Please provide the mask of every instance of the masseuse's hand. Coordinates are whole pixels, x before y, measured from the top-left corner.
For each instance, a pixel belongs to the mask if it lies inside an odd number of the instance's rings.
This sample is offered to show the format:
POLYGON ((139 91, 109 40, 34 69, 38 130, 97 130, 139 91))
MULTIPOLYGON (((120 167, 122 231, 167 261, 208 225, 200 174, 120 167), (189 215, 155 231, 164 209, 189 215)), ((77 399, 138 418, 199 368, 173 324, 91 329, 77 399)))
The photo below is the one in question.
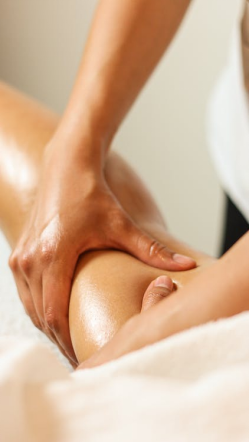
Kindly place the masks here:
POLYGON ((47 149, 42 170, 40 185, 30 220, 26 227, 20 240, 10 259, 10 265, 14 274, 19 294, 26 310, 35 325, 41 329, 65 351, 70 358, 75 358, 69 333, 68 318, 69 303, 72 280, 78 258, 85 251, 93 249, 112 248, 127 251, 142 261, 152 266, 170 270, 184 270, 195 266, 195 262, 172 252, 139 228, 122 208, 107 184, 102 173, 87 167, 81 159, 81 155, 75 155, 68 150, 62 148, 58 149, 51 145, 47 149))

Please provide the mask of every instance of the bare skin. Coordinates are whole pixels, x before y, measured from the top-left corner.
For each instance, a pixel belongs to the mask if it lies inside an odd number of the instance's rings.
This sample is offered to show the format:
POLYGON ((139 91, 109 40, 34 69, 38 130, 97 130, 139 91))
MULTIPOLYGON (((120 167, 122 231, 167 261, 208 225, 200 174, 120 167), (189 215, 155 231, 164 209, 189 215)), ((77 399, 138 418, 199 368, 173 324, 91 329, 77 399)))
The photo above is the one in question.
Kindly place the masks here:
MULTIPOLYGON (((160 288, 161 295, 165 294, 161 301, 151 308, 133 317, 122 326, 115 336, 101 349, 88 360, 79 366, 79 369, 90 368, 103 364, 161 340, 192 327, 223 318, 227 318, 249 310, 249 279, 248 274, 249 252, 249 233, 247 233, 222 257, 198 275, 184 287, 170 294, 164 288, 160 288)), ((148 288, 145 294, 152 290, 156 288, 148 288)))
MULTIPOLYGON (((133 316, 141 312, 144 294, 151 281, 162 275, 172 277, 176 288, 184 286, 198 274, 202 268, 209 266, 214 260, 206 255, 196 251, 172 237, 167 231, 163 219, 150 194, 137 176, 125 162, 115 154, 111 154, 108 159, 105 171, 106 180, 117 199, 128 214, 147 232, 162 242, 166 242, 172 250, 191 257, 197 262, 198 267, 189 271, 171 272, 162 271, 147 265, 126 253, 112 250, 90 252, 80 257, 73 280, 70 307, 70 331, 77 362, 81 362, 90 357, 116 334, 119 329, 133 316)), ((58 125, 58 117, 26 97, 3 84, 0 84, 0 189, 0 225, 12 248, 16 245, 22 233, 36 195, 44 147, 58 125)), ((151 302, 149 293, 142 308, 156 303, 160 292, 156 291, 151 302)), ((19 293, 25 307, 32 299, 23 300, 23 292, 19 293)))
POLYGON ((190 270, 196 265, 191 258, 175 256, 170 244, 160 242, 141 227, 119 204, 106 179, 104 171, 112 139, 136 98, 170 43, 191 0, 103 0, 99 3, 68 104, 58 125, 45 141, 46 147, 39 173, 39 185, 29 216, 10 260, 10 266, 14 274, 16 283, 27 312, 34 322, 49 336, 57 341, 72 358, 73 354, 67 319, 72 280, 79 256, 86 251, 97 249, 115 248, 129 253, 151 266, 173 271, 190 270))

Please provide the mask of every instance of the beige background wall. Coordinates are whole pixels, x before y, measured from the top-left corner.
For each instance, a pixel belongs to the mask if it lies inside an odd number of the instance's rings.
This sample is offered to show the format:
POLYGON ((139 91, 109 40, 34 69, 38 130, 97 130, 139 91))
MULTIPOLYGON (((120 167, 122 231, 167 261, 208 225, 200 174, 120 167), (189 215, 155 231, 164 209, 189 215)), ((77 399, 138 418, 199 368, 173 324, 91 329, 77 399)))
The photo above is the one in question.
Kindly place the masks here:
MULTIPOLYGON (((199 248, 212 254, 217 252, 220 238, 223 203, 222 193, 207 151, 205 136, 205 111, 208 98, 218 74, 225 63, 230 33, 241 6, 241 0, 194 0, 176 39, 130 113, 116 138, 115 145, 118 149, 136 168, 148 184, 166 216, 170 228, 175 234, 199 248)), ((14 85, 35 97, 59 112, 63 110, 72 85, 97 0, 0 0, 0 78, 14 85)))

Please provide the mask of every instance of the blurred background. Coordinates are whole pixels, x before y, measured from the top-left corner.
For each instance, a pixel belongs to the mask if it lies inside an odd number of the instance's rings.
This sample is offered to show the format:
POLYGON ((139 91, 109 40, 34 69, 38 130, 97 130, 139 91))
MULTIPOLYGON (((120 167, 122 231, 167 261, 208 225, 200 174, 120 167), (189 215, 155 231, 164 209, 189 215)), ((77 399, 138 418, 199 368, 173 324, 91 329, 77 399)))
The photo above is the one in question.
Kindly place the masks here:
MULTIPOLYGON (((214 255, 218 255, 222 232, 223 202, 223 193, 219 185, 207 148, 205 123, 207 103, 218 76, 226 62, 231 32, 241 12, 241 0, 193 0, 184 21, 175 39, 137 101, 120 130, 114 142, 115 148, 130 162, 143 178, 152 192, 164 214, 170 229, 174 234, 197 248, 214 255)), ((59 113, 64 109, 75 77, 97 0, 0 0, 0 78, 42 102, 59 113)))

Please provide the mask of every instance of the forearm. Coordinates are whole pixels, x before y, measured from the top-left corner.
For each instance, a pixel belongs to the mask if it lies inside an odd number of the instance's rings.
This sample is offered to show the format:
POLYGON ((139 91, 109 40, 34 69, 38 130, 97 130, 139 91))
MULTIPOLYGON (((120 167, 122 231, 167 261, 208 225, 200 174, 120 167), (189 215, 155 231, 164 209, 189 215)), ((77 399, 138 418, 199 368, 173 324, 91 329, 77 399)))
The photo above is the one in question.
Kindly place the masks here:
MULTIPOLYGON (((176 333, 207 322, 232 316, 249 309, 249 276, 248 272, 249 262, 249 234, 246 234, 233 248, 218 261, 198 276, 185 287, 174 293, 160 304, 156 306, 151 310, 143 314, 145 323, 149 321, 154 322, 157 326, 152 333, 148 335, 147 339, 148 343, 156 341, 170 336, 176 333)), ((152 327, 149 331, 153 331, 152 327)))
MULTIPOLYGON (((175 33, 188 5, 191 0, 127 0, 123 1, 109 0, 101 0, 98 6, 72 93, 58 132, 62 138, 70 138, 70 148, 94 143, 96 150, 107 149, 117 129, 132 105, 134 101, 160 59, 175 33)), ((91 151, 88 155, 92 154, 96 159, 96 154, 91 151)))

